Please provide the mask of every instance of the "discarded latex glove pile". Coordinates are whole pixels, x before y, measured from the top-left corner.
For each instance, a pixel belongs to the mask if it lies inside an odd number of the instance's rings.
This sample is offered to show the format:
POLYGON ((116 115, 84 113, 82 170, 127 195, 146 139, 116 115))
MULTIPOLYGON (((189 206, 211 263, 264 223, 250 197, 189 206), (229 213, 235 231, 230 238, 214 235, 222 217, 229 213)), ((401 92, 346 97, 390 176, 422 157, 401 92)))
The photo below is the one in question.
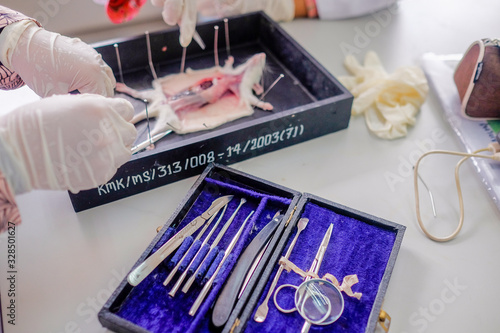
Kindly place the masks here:
POLYGON ((387 74, 376 53, 370 51, 366 54, 364 65, 360 65, 354 56, 350 55, 346 57, 344 65, 352 75, 338 78, 342 84, 353 94, 354 98, 352 109, 352 115, 365 115, 366 124, 371 132, 377 136, 386 139, 393 139, 406 136, 408 126, 416 124, 416 116, 428 93, 428 84, 424 74, 420 68, 412 66, 399 68, 392 74, 387 74))

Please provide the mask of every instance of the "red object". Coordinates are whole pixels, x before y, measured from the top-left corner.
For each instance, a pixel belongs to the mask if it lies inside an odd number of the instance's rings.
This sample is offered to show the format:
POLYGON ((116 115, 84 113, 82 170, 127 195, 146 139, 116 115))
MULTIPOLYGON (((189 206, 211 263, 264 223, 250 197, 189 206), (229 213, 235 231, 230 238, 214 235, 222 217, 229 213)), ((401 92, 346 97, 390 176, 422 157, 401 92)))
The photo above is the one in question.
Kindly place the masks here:
POLYGON ((139 12, 141 8, 146 2, 148 0, 109 0, 106 6, 106 11, 108 16, 113 23, 118 24, 132 20, 139 12))

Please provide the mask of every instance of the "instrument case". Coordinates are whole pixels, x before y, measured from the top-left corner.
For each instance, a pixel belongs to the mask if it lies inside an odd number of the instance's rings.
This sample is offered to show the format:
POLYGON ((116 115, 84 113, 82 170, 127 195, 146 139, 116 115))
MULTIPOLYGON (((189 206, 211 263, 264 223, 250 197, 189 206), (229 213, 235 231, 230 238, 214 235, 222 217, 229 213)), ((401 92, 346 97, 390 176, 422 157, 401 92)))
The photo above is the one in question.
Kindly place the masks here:
MULTIPOLYGON (((194 316, 187 314, 203 286, 195 283, 187 293, 180 291, 172 298, 168 294, 181 272, 177 273, 165 288, 163 281, 170 272, 177 258, 187 251, 183 244, 170 255, 150 274, 134 288, 125 277, 98 314, 101 324, 115 332, 169 332, 299 332, 305 320, 296 312, 286 314, 278 311, 271 296, 269 303, 269 312, 265 321, 261 323, 254 321, 255 311, 264 298, 279 266, 278 262, 285 253, 297 231, 297 223, 302 218, 309 218, 307 226, 300 234, 289 260, 306 272, 313 260, 319 245, 329 225, 333 224, 332 235, 318 273, 321 278, 327 273, 334 275, 340 282, 347 275, 356 274, 360 282, 352 286, 352 291, 362 293, 360 300, 343 294, 346 305, 341 316, 335 323, 325 326, 312 326, 309 332, 374 332, 379 320, 383 300, 402 240, 405 227, 329 201, 311 194, 304 194, 255 177, 219 164, 211 164, 196 181, 179 206, 135 264, 131 271, 165 243, 174 234, 207 209, 214 200, 222 196, 233 195, 218 229, 229 218, 243 197, 248 201, 241 207, 229 229, 219 244, 219 249, 224 250, 250 212, 254 211, 238 242, 217 276, 209 293, 194 316), (239 255, 278 211, 285 215, 273 235, 245 289, 237 301, 225 325, 216 328, 212 323, 212 307, 225 283, 230 276, 239 255)), ((277 286, 287 283, 298 285, 303 281, 297 273, 283 271, 277 286)), ((293 303, 293 295, 286 306, 279 303, 287 309, 293 303)))
MULTIPOLYGON (((229 53, 235 58, 235 67, 257 53, 262 52, 266 53, 266 66, 263 77, 265 91, 282 73, 284 77, 269 91, 263 100, 274 105, 272 113, 255 108, 252 115, 232 121, 214 129, 184 135, 170 134, 155 144, 155 149, 141 152, 132 156, 131 160, 118 169, 114 177, 107 183, 94 189, 69 194, 75 211, 80 211, 146 191, 183 179, 200 174, 210 162, 227 165, 337 131, 348 127, 353 97, 329 72, 278 25, 262 12, 258 12, 229 18, 227 26, 230 43, 229 53)), ((138 36, 103 42, 94 46, 113 71, 117 81, 121 82, 120 63, 125 84, 137 90, 151 89, 154 77, 149 62, 146 33, 138 36)), ((185 68, 200 69, 214 67, 214 25, 219 27, 217 50, 221 66, 228 55, 225 40, 225 25, 223 21, 211 21, 197 25, 197 31, 207 46, 204 51, 193 41, 186 49, 185 68)), ((152 64, 158 77, 179 73, 181 66, 182 49, 179 44, 179 29, 173 29, 149 34, 152 64)), ((136 143, 145 141, 148 137, 146 129, 147 122, 143 121, 137 125, 139 136, 136 143)), ((144 101, 134 99, 122 94, 116 94, 131 101, 138 114, 145 108, 144 101)), ((151 119, 150 126, 154 126, 155 120, 151 119)))

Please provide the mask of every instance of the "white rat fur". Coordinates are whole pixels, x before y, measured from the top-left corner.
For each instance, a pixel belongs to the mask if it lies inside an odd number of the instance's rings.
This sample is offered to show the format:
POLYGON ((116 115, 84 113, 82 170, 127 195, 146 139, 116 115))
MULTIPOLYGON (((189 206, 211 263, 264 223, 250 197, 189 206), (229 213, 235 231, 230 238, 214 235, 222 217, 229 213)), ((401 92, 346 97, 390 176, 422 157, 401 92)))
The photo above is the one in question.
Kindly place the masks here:
MULTIPOLYGON (((135 98, 147 100, 149 117, 154 117, 158 120, 150 134, 154 135, 169 130, 173 130, 177 133, 183 134, 217 127, 227 122, 253 114, 253 106, 272 111, 273 107, 270 103, 260 101, 253 93, 261 94, 263 90, 259 83, 264 69, 266 56, 263 52, 253 56, 244 63, 234 68, 234 59, 229 57, 224 66, 200 70, 193 70, 189 69, 184 73, 166 76, 153 81, 153 89, 142 91, 135 90, 121 83, 117 83, 116 91, 125 93, 135 98), (192 109, 185 111, 173 109, 171 97, 184 92, 192 99, 204 104, 200 108, 192 109), (200 88, 195 85, 200 81, 209 82, 210 88, 200 88), (226 94, 227 90, 233 94, 226 94)), ((132 124, 146 119, 146 109, 138 114, 132 120, 132 124)))

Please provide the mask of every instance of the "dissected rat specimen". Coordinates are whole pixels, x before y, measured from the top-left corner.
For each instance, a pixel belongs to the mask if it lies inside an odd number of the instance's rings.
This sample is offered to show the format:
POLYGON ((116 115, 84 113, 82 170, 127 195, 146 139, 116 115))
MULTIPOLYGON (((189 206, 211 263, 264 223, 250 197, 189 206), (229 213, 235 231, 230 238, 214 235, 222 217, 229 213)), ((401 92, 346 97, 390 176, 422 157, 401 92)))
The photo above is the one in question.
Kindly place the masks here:
POLYGON ((153 89, 138 91, 118 82, 115 90, 148 102, 148 109, 136 114, 132 120, 134 124, 145 119, 148 115, 156 118, 156 123, 151 132, 151 136, 170 130, 180 134, 184 134, 214 128, 226 123, 254 113, 254 106, 266 110, 272 110, 273 106, 269 103, 261 101, 254 93, 258 95, 264 93, 260 82, 265 64, 265 53, 260 53, 253 56, 243 64, 233 68, 234 59, 230 56, 223 67, 218 66, 207 69, 199 70, 187 69, 185 73, 169 75, 153 81, 153 89))

